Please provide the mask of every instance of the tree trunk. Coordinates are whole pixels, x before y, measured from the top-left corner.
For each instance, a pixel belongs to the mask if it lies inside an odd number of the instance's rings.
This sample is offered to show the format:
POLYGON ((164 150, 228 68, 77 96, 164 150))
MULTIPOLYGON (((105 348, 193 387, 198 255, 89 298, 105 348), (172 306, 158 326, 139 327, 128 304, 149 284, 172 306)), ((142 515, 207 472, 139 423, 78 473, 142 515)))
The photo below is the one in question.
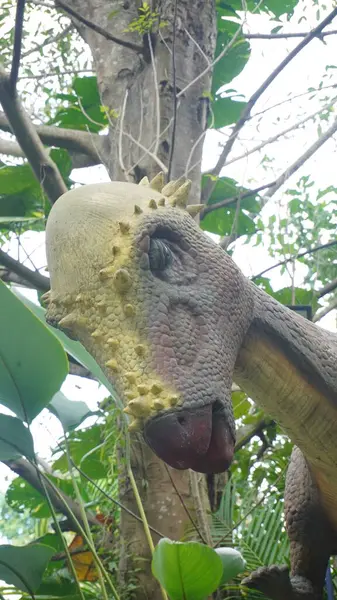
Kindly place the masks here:
MULTIPOLYGON (((151 33, 146 32, 142 35, 125 31, 133 20, 139 17, 138 8, 142 5, 134 0, 118 0, 112 3, 101 0, 68 0, 68 5, 88 20, 98 25, 116 37, 144 46, 143 53, 116 44, 74 19, 74 24, 91 49, 102 103, 108 110, 110 126, 110 151, 101 157, 112 180, 128 180, 137 182, 145 175, 151 177, 161 170, 161 162, 168 169, 170 178, 177 178, 185 174, 192 180, 192 203, 199 203, 200 195, 202 149, 206 127, 208 108, 207 94, 211 84, 211 70, 197 79, 212 61, 216 42, 216 19, 214 2, 202 0, 160 0, 151 4, 152 15, 157 12, 160 19, 160 28, 156 17, 151 33)), ((179 494, 175 491, 165 466, 139 438, 134 439, 132 466, 150 525, 172 539, 180 539, 192 525, 180 500, 180 494, 205 537, 208 504, 206 499, 204 478, 198 477, 199 495, 195 494, 196 476, 193 481, 194 493, 192 497, 190 472, 170 470, 179 494)), ((142 525, 125 513, 121 514, 121 572, 127 574, 126 581, 135 568, 141 568, 134 597, 138 600, 161 598, 159 587, 151 576, 150 553, 142 525)), ((121 478, 120 494, 121 502, 138 514, 137 506, 127 477, 124 473, 121 478)))

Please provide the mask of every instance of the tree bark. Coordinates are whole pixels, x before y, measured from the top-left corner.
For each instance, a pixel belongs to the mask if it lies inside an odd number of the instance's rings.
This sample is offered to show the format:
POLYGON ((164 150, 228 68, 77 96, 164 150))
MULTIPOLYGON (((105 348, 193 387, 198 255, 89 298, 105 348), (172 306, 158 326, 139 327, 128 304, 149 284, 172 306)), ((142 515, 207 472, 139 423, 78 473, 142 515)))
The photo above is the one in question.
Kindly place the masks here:
MULTIPOLYGON (((73 19, 74 24, 91 49, 102 103, 110 111, 117 111, 118 117, 110 117, 110 153, 105 164, 112 180, 128 180, 138 182, 145 174, 150 178, 158 172, 162 162, 170 172, 170 178, 175 179, 185 174, 192 180, 191 200, 195 203, 200 201, 202 147, 207 124, 208 108, 207 94, 211 85, 211 70, 201 78, 197 78, 213 60, 216 38, 216 18, 214 1, 160 0, 152 2, 152 12, 158 11, 162 27, 154 27, 151 35, 126 32, 132 20, 137 19, 140 4, 133 0, 116 0, 112 5, 104 0, 67 0, 70 7, 91 22, 100 26, 115 36, 145 47, 142 53, 111 42, 92 29, 73 19), (184 90, 195 79, 195 83, 184 90)), ((191 523, 179 498, 182 497, 201 531, 207 527, 209 505, 205 494, 205 478, 198 478, 199 501, 192 497, 190 472, 170 469, 178 494, 174 488, 164 465, 138 437, 133 446, 132 465, 149 523, 170 539, 180 540, 191 527, 191 523), (200 524, 200 508, 203 508, 203 517, 200 524)), ((121 574, 127 582, 137 567, 138 585, 133 597, 139 600, 162 598, 159 587, 151 575, 150 552, 141 524, 124 512, 121 516, 121 574)), ((122 472, 120 479, 120 501, 134 512, 139 513, 126 473, 122 472)))

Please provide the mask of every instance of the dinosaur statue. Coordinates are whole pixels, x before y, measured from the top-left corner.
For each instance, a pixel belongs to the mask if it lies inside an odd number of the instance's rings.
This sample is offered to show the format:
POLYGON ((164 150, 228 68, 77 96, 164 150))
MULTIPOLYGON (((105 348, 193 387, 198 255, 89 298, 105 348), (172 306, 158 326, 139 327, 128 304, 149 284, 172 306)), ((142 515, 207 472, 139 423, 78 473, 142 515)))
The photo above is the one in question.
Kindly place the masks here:
POLYGON ((246 585, 259 589, 275 600, 321 600, 327 561, 337 549, 337 338, 281 305, 245 278, 227 254, 201 231, 193 218, 200 209, 200 205, 187 205, 190 183, 182 179, 165 184, 160 173, 149 183, 146 177, 139 185, 123 182, 89 185, 66 192, 53 206, 47 223, 46 238, 51 290, 46 297, 48 322, 79 340, 96 359, 125 401, 125 412, 131 416, 130 430, 142 432, 147 443, 159 457, 175 468, 214 473, 228 469, 234 455, 235 429, 231 402, 232 379, 278 422, 296 445, 288 472, 285 511, 291 546, 291 576, 285 568, 265 567, 252 574, 246 581, 246 585))

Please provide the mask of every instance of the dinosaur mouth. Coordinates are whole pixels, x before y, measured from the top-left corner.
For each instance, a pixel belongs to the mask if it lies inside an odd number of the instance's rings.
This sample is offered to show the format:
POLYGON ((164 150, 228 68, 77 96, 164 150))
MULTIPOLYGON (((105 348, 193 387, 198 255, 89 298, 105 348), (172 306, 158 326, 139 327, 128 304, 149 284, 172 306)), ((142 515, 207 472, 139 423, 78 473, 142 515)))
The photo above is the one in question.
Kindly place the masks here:
POLYGON ((185 409, 160 415, 151 419, 144 427, 144 436, 145 440, 151 448, 161 459, 172 467, 178 469, 190 469, 203 473, 219 473, 228 470, 233 458, 235 442, 228 425, 225 412, 221 408, 220 403, 216 402, 213 406, 209 405, 194 409, 185 409))

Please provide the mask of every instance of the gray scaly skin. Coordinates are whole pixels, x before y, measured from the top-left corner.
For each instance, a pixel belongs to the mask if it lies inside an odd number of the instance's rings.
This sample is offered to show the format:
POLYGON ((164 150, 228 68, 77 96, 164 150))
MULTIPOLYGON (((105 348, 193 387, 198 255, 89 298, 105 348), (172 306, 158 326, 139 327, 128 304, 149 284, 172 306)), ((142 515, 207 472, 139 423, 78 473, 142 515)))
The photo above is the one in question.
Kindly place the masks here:
POLYGON ((276 600, 320 600, 328 557, 336 551, 337 511, 337 338, 287 309, 249 282, 222 249, 205 236, 191 217, 199 209, 186 205, 189 183, 181 181, 164 185, 160 174, 153 182, 141 186, 118 182, 88 186, 68 192, 58 200, 51 211, 47 227, 47 253, 52 289, 47 298, 49 322, 81 341, 101 366, 126 403, 125 412, 132 417, 130 428, 142 432, 147 443, 162 459, 175 468, 211 473, 225 471, 231 463, 235 442, 235 430, 231 401, 232 378, 281 425, 296 445, 287 477, 286 508, 287 528, 291 543, 291 577, 285 569, 268 568, 251 575, 246 584, 261 590, 276 600))

